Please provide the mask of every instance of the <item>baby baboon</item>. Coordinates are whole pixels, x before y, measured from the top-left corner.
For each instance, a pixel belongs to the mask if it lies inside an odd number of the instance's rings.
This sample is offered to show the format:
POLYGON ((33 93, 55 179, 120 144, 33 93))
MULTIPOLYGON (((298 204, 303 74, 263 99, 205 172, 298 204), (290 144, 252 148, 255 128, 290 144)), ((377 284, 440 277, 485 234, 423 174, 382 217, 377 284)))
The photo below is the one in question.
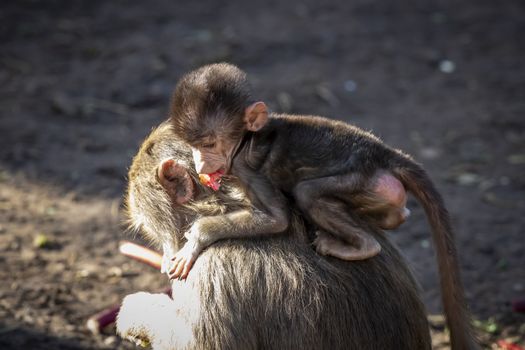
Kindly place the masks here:
POLYGON ((171 118, 175 133, 191 147, 197 172, 209 173, 220 172, 231 173, 240 181, 256 210, 243 209, 222 215, 204 216, 195 221, 186 235, 188 242, 176 255, 170 271, 174 277, 186 277, 195 260, 203 249, 220 239, 244 237, 283 232, 290 225, 287 196, 293 198, 302 212, 321 229, 316 242, 318 252, 347 260, 365 259, 379 253, 382 245, 367 231, 367 224, 374 223, 383 228, 396 227, 405 220, 406 189, 414 195, 424 208, 430 225, 437 253, 443 303, 454 348, 463 349, 475 343, 466 306, 450 219, 441 196, 422 167, 407 155, 386 145, 373 135, 349 124, 319 117, 280 115, 270 115, 264 103, 253 99, 245 73, 233 65, 222 63, 202 67, 185 75, 178 83, 172 99, 171 118), (360 220, 363 212, 380 220, 374 221, 360 220))

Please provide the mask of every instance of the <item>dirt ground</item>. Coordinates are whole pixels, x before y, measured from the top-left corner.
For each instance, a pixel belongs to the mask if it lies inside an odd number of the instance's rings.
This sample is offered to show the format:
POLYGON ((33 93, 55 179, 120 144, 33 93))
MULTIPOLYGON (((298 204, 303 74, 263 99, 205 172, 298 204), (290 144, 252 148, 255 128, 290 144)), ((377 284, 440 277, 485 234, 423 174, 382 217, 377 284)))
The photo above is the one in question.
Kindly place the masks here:
MULTIPOLYGON (((175 1, 41 1, 3 1, 0 5, 0 253, 0 348, 5 349, 94 349, 135 348, 130 343, 122 342, 110 333, 94 336, 85 329, 87 317, 134 291, 163 289, 168 280, 152 269, 121 256, 117 250, 119 239, 135 239, 123 232, 121 204, 130 160, 148 131, 165 118, 171 90, 182 73, 201 64, 226 60, 237 64, 248 72, 258 94, 276 111, 316 114, 342 119, 373 131, 388 143, 406 151, 423 163, 440 189, 453 216, 468 299, 488 349, 502 338, 525 346, 525 315, 512 312, 510 301, 525 298, 525 39, 525 3, 521 1, 392 1, 366 0, 331 2, 307 0, 253 2, 175 1)), ((413 217, 399 230, 391 234, 415 270, 429 314, 440 314, 440 297, 430 234, 421 209, 412 201, 413 217)), ((446 348, 446 336, 439 321, 432 317, 435 348, 446 348)))

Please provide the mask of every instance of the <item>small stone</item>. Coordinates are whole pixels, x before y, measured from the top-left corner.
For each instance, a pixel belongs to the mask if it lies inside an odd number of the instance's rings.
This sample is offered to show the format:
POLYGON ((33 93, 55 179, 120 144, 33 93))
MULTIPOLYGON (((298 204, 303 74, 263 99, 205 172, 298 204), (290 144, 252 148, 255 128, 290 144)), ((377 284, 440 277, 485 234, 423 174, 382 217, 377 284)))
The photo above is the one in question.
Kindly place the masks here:
POLYGON ((427 240, 425 239, 420 241, 420 246, 425 249, 428 249, 430 246, 430 242, 427 240))
POLYGON ((78 110, 78 106, 76 102, 72 99, 64 94, 59 93, 52 97, 51 105, 53 109, 57 112, 67 116, 72 116, 76 114, 78 110))
POLYGON ((122 269, 116 266, 112 267, 108 270, 108 272, 109 276, 120 277, 124 276, 123 275, 123 273, 122 269))
POLYGON ((458 184, 466 186, 472 185, 478 183, 481 179, 479 175, 471 173, 463 173, 459 175, 458 175, 456 179, 458 184))
POLYGON ((116 344, 118 339, 117 338, 116 336, 109 336, 104 339, 104 344, 108 346, 112 346, 116 344))
POLYGON ((84 269, 79 271, 78 271, 76 275, 79 278, 85 278, 90 276, 91 274, 92 273, 88 270, 84 269))
POLYGON ((439 64, 439 70, 443 73, 449 74, 454 72, 456 68, 455 63, 449 60, 442 60, 439 64))
POLYGON ((22 318, 23 322, 31 324, 34 324, 35 323, 35 319, 32 315, 26 314, 22 316, 22 318))
POLYGON ((44 234, 40 233, 35 236, 33 240, 33 247, 38 248, 45 248, 45 247, 50 245, 50 241, 48 237, 44 234))
POLYGON ((100 268, 100 266, 95 264, 89 263, 83 263, 79 268, 76 273, 76 277, 79 278, 84 278, 99 274, 100 268))
POLYGON ((24 261, 29 261, 33 260, 37 257, 37 253, 34 250, 30 249, 23 249, 20 254, 21 259, 24 261))
POLYGON ((357 89, 357 83, 353 80, 346 80, 344 83, 344 90, 348 92, 355 92, 357 89))
POLYGON ((64 272, 66 270, 66 266, 64 263, 60 263, 60 262, 58 263, 53 263, 48 265, 47 267, 47 271, 52 274, 55 273, 55 274, 64 272))
POLYGON ((439 149, 430 147, 425 147, 420 150, 420 154, 422 158, 426 159, 431 160, 438 158, 441 154, 441 152, 439 149))

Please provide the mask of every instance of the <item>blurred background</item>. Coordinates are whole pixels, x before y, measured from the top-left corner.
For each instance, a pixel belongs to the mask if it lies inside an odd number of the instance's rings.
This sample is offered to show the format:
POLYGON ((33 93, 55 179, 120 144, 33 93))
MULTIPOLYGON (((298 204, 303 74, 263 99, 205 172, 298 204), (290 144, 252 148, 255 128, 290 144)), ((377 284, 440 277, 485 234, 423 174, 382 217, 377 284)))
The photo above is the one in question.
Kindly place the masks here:
MULTIPOLYGON (((0 5, 0 281, 0 344, 3 349, 97 349, 134 348, 110 333, 92 336, 85 327, 87 317, 136 290, 157 290, 168 284, 166 278, 153 270, 118 254, 118 240, 125 238, 121 205, 131 158, 150 129, 166 118, 170 94, 181 74, 207 62, 230 61, 248 72, 258 97, 267 101, 274 111, 322 115, 350 122, 373 132, 389 144, 407 151, 425 166, 443 194, 454 221, 468 300, 487 348, 498 348, 495 344, 500 339, 524 345, 525 315, 511 311, 511 301, 525 298, 525 3, 519 0, 421 1, 390 1, 368 0, 342 1, 201 1, 187 2, 167 0, 137 1, 23 1, 3 1, 0 5)), ((436 350, 447 348, 441 313, 439 288, 429 231, 422 210, 411 200, 412 218, 399 230, 390 234, 411 264, 422 286, 422 295, 429 311, 436 350)))

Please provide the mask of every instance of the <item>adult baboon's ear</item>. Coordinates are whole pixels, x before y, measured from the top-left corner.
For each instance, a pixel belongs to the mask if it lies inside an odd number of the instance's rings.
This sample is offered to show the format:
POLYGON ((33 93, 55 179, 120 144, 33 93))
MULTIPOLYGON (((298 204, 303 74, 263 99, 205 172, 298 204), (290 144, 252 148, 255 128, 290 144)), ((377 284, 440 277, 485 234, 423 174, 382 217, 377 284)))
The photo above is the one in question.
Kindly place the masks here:
POLYGON ((260 130, 267 123, 268 119, 268 111, 266 106, 264 102, 255 102, 246 108, 244 117, 244 121, 247 130, 255 132, 260 130))
POLYGON ((162 161, 157 170, 158 179, 161 185, 162 185, 169 195, 174 204, 182 205, 191 199, 194 193, 194 184, 185 166, 179 163, 174 159, 167 159, 162 161))

